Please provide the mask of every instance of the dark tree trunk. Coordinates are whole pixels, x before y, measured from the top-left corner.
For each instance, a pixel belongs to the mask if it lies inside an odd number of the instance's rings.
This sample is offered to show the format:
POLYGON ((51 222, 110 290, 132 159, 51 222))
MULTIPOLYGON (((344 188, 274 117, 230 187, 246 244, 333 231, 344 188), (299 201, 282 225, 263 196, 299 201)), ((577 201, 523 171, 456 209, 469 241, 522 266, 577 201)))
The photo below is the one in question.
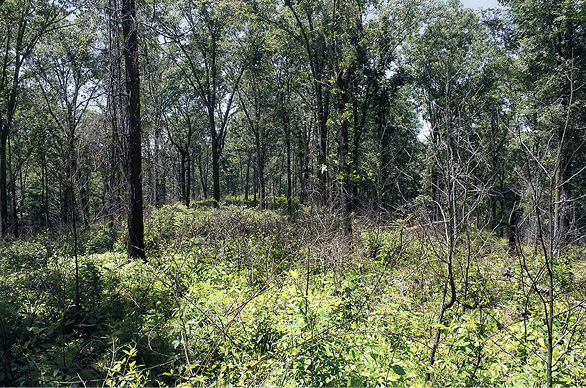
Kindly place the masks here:
POLYGON ((316 86, 318 99, 318 136, 319 140, 318 145, 318 163, 319 191, 320 191, 322 204, 326 204, 329 198, 328 183, 327 149, 328 130, 327 125, 329 114, 329 95, 326 91, 325 97, 321 85, 316 86))
POLYGON ((153 170, 154 175, 155 187, 155 201, 158 206, 164 205, 166 198, 166 191, 165 178, 164 173, 161 173, 160 169, 162 165, 162 161, 161 138, 161 133, 160 126, 157 126, 154 135, 154 145, 155 143, 154 157, 156 161, 156 164, 153 170))
POLYGON ((253 167, 253 200, 256 204, 257 200, 257 182, 258 178, 257 176, 257 172, 256 168, 253 167))
POLYGON ((245 201, 248 201, 249 197, 250 176, 250 169, 252 158, 252 153, 250 152, 249 151, 246 166, 245 188, 245 201))
POLYGON ((302 159, 301 178, 302 193, 303 204, 307 203, 309 196, 309 181, 311 173, 310 161, 309 142, 309 135, 305 134, 302 138, 302 143, 303 151, 301 155, 302 159))
POLYGON ((188 206, 187 193, 187 189, 186 185, 187 185, 186 173, 187 169, 186 165, 187 161, 187 157, 185 151, 180 150, 180 159, 181 157, 179 175, 180 195, 180 199, 179 197, 180 202, 186 206, 188 206))
POLYGON ((378 93, 378 102, 376 110, 376 119, 378 132, 379 152, 379 160, 377 190, 377 205, 382 208, 386 206, 390 198, 387 181, 389 175, 390 155, 389 145, 390 145, 390 133, 387 123, 387 119, 388 93, 382 88, 378 93))
POLYGON ((40 153, 41 173, 41 183, 42 189, 41 200, 41 204, 39 224, 42 227, 49 227, 49 198, 48 175, 48 169, 46 163, 46 156, 43 148, 40 153))
POLYGON ((350 182, 350 177, 349 144, 349 131, 350 123, 346 116, 345 112, 349 102, 349 93, 348 91, 352 75, 352 69, 340 72, 337 82, 339 90, 338 109, 338 114, 342 117, 340 130, 339 143, 339 161, 340 177, 339 181, 340 191, 340 204, 342 212, 344 232, 347 237, 352 236, 352 220, 351 213, 352 202, 351 198, 352 188, 350 182))
POLYGON ((138 28, 136 22, 135 0, 123 0, 122 17, 123 34, 125 42, 124 49, 124 55, 126 71, 126 88, 128 96, 128 124, 129 128, 128 157, 128 176, 130 192, 130 207, 128 227, 129 237, 128 252, 131 257, 145 259, 144 240, 143 205, 142 180, 141 131, 140 102, 140 92, 138 58, 138 28))
POLYGON ((514 197, 512 209, 508 221, 509 225, 508 234, 508 244, 509 252, 513 254, 517 253, 517 247, 519 243, 519 224, 521 216, 522 211, 519 207, 521 198, 518 194, 514 193, 514 197))
POLYGON ((9 132, 8 124, 3 124, 0 134, 0 207, 1 229, 2 237, 6 237, 8 234, 8 203, 7 192, 8 194, 7 185, 7 166, 8 130, 9 132))
POLYGON ((199 173, 200 179, 200 183, 202 187, 202 190, 204 199, 208 199, 207 175, 207 169, 208 168, 204 169, 202 158, 204 157, 200 155, 197 159, 197 165, 199 173))
POLYGON ((221 199, 220 194, 220 169, 219 162, 220 154, 218 139, 214 137, 212 140, 212 173, 213 195, 213 204, 215 208, 219 207, 220 199, 221 199))
POLYGON ((8 160, 9 174, 11 178, 10 182, 12 213, 12 234, 14 237, 18 237, 20 232, 19 222, 19 218, 17 204, 16 176, 17 174, 12 171, 12 166, 11 164, 12 160, 10 139, 8 142, 8 160))
POLYGON ((80 187, 80 201, 81 211, 83 218, 83 222, 85 227, 89 226, 91 221, 90 202, 90 192, 89 181, 90 179, 88 174, 84 172, 83 181, 80 187))
POLYGON ((569 204, 572 198, 572 194, 570 182, 572 178, 572 153, 569 144, 569 139, 564 138, 563 130, 560 130, 559 136, 561 144, 559 148, 558 163, 555 179, 556 183, 554 213, 554 236, 557 245, 560 249, 569 241, 570 209, 569 204))
POLYGON ((291 213, 292 211, 292 172, 291 167, 292 169, 291 156, 291 144, 289 122, 289 117, 285 114, 284 121, 285 141, 286 153, 287 163, 286 161, 287 177, 287 189, 286 193, 287 205, 288 212, 291 213))
POLYGON ((259 192, 259 207, 264 208, 266 204, 266 186, 264 170, 265 165, 264 156, 263 141, 261 133, 261 129, 257 126, 254 132, 255 132, 256 158, 258 182, 259 192))
POLYGON ((217 132, 215 118, 215 112, 214 108, 215 104, 215 95, 213 95, 209 103, 208 110, 208 116, 212 140, 211 144, 212 148, 212 174, 213 196, 213 205, 215 208, 219 208, 220 198, 220 168, 219 164, 220 154, 220 145, 217 132))
POLYGON ((66 190, 65 195, 65 208, 64 215, 66 216, 65 223, 68 224, 72 221, 71 214, 75 213, 74 206, 75 208, 74 197, 74 191, 76 187, 77 167, 77 161, 75 155, 75 140, 71 131, 67 139, 66 169, 65 186, 66 190))
POLYGON ((104 196, 105 202, 105 206, 108 212, 110 228, 113 228, 118 215, 122 213, 123 184, 121 162, 125 146, 121 140, 122 127, 124 129, 124 115, 125 103, 122 97, 124 93, 122 89, 122 69, 120 57, 122 56, 120 39, 118 31, 119 21, 119 4, 117 0, 109 0, 106 17, 110 21, 109 30, 109 55, 108 104, 109 119, 111 126, 111 138, 109 148, 109 157, 108 170, 106 173, 106 192, 104 196))
POLYGON ((192 162, 190 157, 188 153, 187 157, 186 166, 186 204, 185 202, 186 207, 190 207, 191 195, 191 174, 192 176, 191 169, 191 164, 192 162))

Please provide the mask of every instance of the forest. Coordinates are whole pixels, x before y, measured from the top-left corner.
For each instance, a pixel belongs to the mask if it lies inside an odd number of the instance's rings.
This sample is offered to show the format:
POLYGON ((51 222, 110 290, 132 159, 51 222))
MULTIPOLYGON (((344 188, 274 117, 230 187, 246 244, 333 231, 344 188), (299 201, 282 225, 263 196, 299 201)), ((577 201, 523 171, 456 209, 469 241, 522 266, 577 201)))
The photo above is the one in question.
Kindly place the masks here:
POLYGON ((0 0, 0 386, 112 387, 305 386, 586 386, 586 3, 582 0, 499 0, 500 7, 471 9, 451 0, 0 0))

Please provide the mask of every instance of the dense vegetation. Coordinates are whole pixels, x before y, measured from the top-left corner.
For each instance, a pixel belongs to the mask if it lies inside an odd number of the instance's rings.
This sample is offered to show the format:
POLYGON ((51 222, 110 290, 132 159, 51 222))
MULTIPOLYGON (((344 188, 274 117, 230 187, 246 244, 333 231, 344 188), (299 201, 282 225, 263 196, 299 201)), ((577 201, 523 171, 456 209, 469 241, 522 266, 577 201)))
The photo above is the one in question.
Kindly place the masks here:
MULTIPOLYGON (((86 384, 91 386, 202 385, 352 386, 379 385, 422 385, 426 373, 432 373, 431 385, 514 385, 529 386, 546 380, 546 334, 540 299, 544 290, 531 290, 532 284, 521 268, 537 274, 542 257, 531 248, 522 254, 526 267, 508 254, 508 242, 470 229, 470 246, 457 252, 456 282, 467 303, 451 309, 442 324, 435 323, 442 299, 444 278, 441 247, 436 231, 409 228, 403 223, 376 225, 366 218, 355 221, 356 239, 351 247, 339 233, 342 220, 310 209, 291 221, 277 211, 260 211, 232 205, 215 211, 208 208, 188 209, 181 205, 154 210, 148 219, 146 239, 151 258, 148 263, 128 259, 123 242, 106 225, 94 225, 80 244, 80 311, 72 302, 76 281, 70 241, 63 235, 42 234, 3 248, 0 330, 2 334, 2 380, 18 385, 86 384), (436 327, 442 334, 433 367, 429 365, 429 342, 436 327)), ((584 385, 586 350, 584 308, 586 270, 583 250, 568 251, 556 274, 555 330, 555 385, 584 385)))
POLYGON ((139 0, 0 0, 0 385, 383 385, 584 385, 586 349, 583 245, 586 203, 586 9, 582 0, 503 0, 499 9, 472 11, 455 0, 139 0))

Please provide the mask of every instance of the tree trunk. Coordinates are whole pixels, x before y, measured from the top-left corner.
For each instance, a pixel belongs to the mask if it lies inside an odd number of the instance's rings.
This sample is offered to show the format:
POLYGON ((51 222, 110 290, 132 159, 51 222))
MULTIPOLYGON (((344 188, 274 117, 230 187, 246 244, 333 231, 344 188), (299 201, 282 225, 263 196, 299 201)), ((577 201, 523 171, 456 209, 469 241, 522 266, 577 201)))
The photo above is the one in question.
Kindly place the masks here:
POLYGON ((257 170, 254 166, 253 169, 253 202, 257 203, 257 190, 258 184, 257 186, 258 179, 257 170))
POLYGON ((322 85, 316 86, 318 101, 318 161, 318 167, 319 189, 321 196, 321 200, 322 204, 326 204, 329 198, 328 185, 327 147, 328 130, 327 126, 327 122, 329 114, 328 103, 329 105, 329 98, 324 98, 322 85))
POLYGON ((303 152, 302 159, 303 157, 302 166, 302 171, 301 180, 303 204, 307 203, 309 196, 309 186, 308 188, 311 172, 310 162, 309 141, 309 135, 307 138, 303 140, 303 152))
POLYGON ((566 244, 569 239, 568 232, 570 221, 570 213, 568 204, 572 197, 570 182, 572 175, 571 170, 572 159, 568 139, 564 137, 563 131, 560 131, 559 137, 562 144, 559 146, 557 167, 555 179, 556 185, 555 194, 554 217, 554 236, 556 247, 561 248, 566 244))
POLYGON ((219 208, 220 198, 221 200, 220 193, 220 177, 219 154, 219 145, 218 140, 215 135, 212 141, 212 172, 213 194, 213 205, 215 208, 219 208))
POLYGON ((350 184, 350 178, 349 145, 349 131, 350 123, 345 114, 349 101, 349 93, 348 91, 352 74, 352 70, 348 69, 340 72, 338 76, 337 82, 339 90, 338 113, 341 118, 340 134, 339 139, 339 168, 340 177, 339 181, 340 191, 340 204, 342 212, 344 233, 348 239, 352 234, 352 228, 351 207, 352 205, 351 194, 353 190, 350 184))
POLYGON ((9 174, 11 178, 10 183, 11 196, 12 208, 12 235, 15 237, 19 237, 20 230, 19 229, 19 220, 17 204, 16 176, 17 174, 12 171, 12 162, 11 147, 10 140, 8 140, 8 166, 9 174))
POLYGON ((214 208, 218 208, 221 199, 220 194, 220 168, 219 164, 220 152, 220 146, 216 127, 214 106, 215 102, 215 98, 212 98, 212 100, 209 104, 208 109, 208 116, 210 128, 212 143, 212 174, 213 196, 213 204, 214 208))
POLYGON ((376 190, 378 191, 377 196, 377 204, 381 209, 386 205, 388 205, 392 198, 391 198, 387 181, 389 174, 389 167, 391 163, 390 156, 390 129, 387 124, 387 111, 389 95, 386 90, 381 88, 378 92, 375 118, 378 131, 378 136, 379 154, 377 180, 378 180, 376 190))
POLYGON ((110 21, 109 25, 108 44, 109 53, 108 64, 108 94, 107 99, 109 118, 111 126, 111 138, 109 147, 109 159, 107 177, 105 199, 105 205, 108 212, 109 222, 109 226, 113 229, 117 217, 122 211, 123 185, 121 163, 125 146, 121 140, 122 128, 124 128, 124 116, 125 104, 122 97, 124 93, 122 89, 122 67, 120 59, 122 55, 120 38, 118 30, 120 21, 119 16, 119 4, 117 0, 109 0, 106 10, 106 19, 110 21))
POLYGON ((208 196, 207 179, 207 173, 206 169, 203 168, 203 163, 202 158, 204 158, 200 155, 197 159, 197 165, 200 177, 200 183, 202 187, 202 191, 204 199, 205 200, 207 200, 208 196))
POLYGON ((291 158, 291 144, 289 123, 289 119, 287 115, 285 115, 284 121, 285 141, 286 153, 287 185, 287 189, 286 193, 287 207, 289 213, 292 214, 292 172, 291 167, 292 169, 291 163, 292 165, 291 158))
POLYGON ((46 157, 44 149, 40 153, 41 163, 41 182, 42 190, 41 201, 40 218, 39 223, 41 227, 49 227, 49 194, 48 175, 48 170, 46 161, 46 157))
POLYGON ((80 199, 81 211, 83 218, 83 222, 85 227, 89 226, 91 221, 90 202, 89 197, 90 199, 90 187, 89 185, 90 177, 88 173, 84 171, 83 176, 83 181, 80 185, 80 199))
POLYGON ((183 205, 188 206, 187 193, 187 178, 186 180, 187 172, 186 174, 187 169, 186 165, 187 161, 187 157, 185 151, 181 150, 179 151, 181 160, 180 161, 179 181, 180 189, 180 196, 179 200, 183 205))
POLYGON ((191 195, 191 174, 192 176, 191 169, 191 159, 188 152, 187 156, 186 165, 186 204, 185 202, 186 207, 190 207, 191 195))
POLYGON ((256 159, 257 163, 257 168, 259 193, 259 207, 264 208, 266 204, 266 186, 264 170, 264 158, 263 141, 261 133, 261 129, 257 127, 255 130, 255 134, 256 150, 257 155, 256 159))
POLYGON ((136 23, 135 0, 123 0, 122 15, 123 34, 125 39, 124 54, 126 73, 126 88, 128 96, 128 118, 129 132, 128 155, 128 176, 130 192, 130 207, 128 227, 129 237, 128 252, 131 257, 145 259, 144 240, 142 177, 141 134, 139 67, 138 66, 138 28, 136 23))
POLYGON ((1 229, 2 238, 8 236, 8 219, 7 176, 7 156, 8 130, 9 132, 8 124, 3 124, 0 134, 0 207, 1 229))
POLYGON ((64 213, 67 217, 66 224, 69 224, 72 220, 72 214, 75 214, 74 191, 77 185, 77 162, 75 154, 75 142, 73 132, 71 132, 67 137, 66 171, 65 183, 66 191, 66 212, 64 213))
POLYGON ((250 169, 252 158, 252 154, 253 153, 249 152, 247 161, 246 165, 246 169, 245 188, 245 201, 248 201, 249 197, 250 174, 250 169))
POLYGON ((164 173, 161 173, 160 168, 162 165, 161 135, 160 125, 157 125, 154 134, 154 159, 157 161, 153 169, 154 179, 154 185, 155 193, 154 198, 155 202, 159 207, 165 203, 165 180, 164 173))

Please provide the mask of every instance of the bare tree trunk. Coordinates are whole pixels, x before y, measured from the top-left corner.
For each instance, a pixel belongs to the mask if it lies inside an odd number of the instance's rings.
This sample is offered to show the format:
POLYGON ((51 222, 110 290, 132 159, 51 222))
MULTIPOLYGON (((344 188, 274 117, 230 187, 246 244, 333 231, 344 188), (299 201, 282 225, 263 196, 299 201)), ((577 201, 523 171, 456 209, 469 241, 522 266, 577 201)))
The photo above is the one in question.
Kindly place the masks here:
POLYGON ((43 227, 49 227, 49 197, 48 172, 45 152, 43 148, 40 155, 41 161, 41 184, 42 188, 41 201, 41 207, 39 224, 43 227))
POLYGON ((2 237, 6 237, 8 234, 8 217, 7 178, 7 148, 8 130, 9 132, 8 124, 4 123, 0 134, 0 207, 1 229, 2 237))
POLYGON ((123 158, 122 154, 124 147, 121 141, 121 129, 124 127, 123 112, 124 101, 122 97, 123 94, 121 82, 122 76, 121 62, 120 58, 121 54, 121 45, 118 31, 118 27, 120 23, 119 14, 119 5, 118 0, 109 0, 109 5, 107 8, 107 17, 109 21, 109 28, 108 43, 109 47, 108 70, 108 95, 107 108, 111 129, 111 136, 109 148, 109 159, 107 169, 105 187, 106 185, 105 204, 108 214, 110 227, 114 229, 116 217, 121 213, 122 196, 121 191, 122 184, 120 163, 123 158))
POLYGON ((89 175, 87 172, 83 172, 82 182, 80 182, 80 196, 81 214, 82 212, 84 226, 89 226, 91 221, 90 196, 89 175))
POLYGON ((569 239, 568 232, 570 221, 569 203, 572 196, 570 181, 572 177, 572 171, 571 167, 572 161, 571 153, 569 147, 568 140, 564 135, 565 130, 558 135, 561 144, 558 151, 558 164, 555 176, 556 189, 555 194, 554 219, 554 229, 555 243, 557 247, 561 248, 566 244, 569 239))
POLYGON ((191 195, 191 174, 192 176, 191 168, 191 164, 192 162, 188 152, 186 164, 186 204, 185 202, 186 207, 190 207, 191 195))
POLYGON ((215 135, 212 140, 212 173, 213 195, 213 204, 215 208, 219 207, 220 199, 221 199, 220 194, 220 177, 219 154, 219 147, 218 140, 215 135))
POLYGON ((19 227, 19 220, 17 204, 16 176, 16 173, 12 169, 12 160, 10 138, 8 141, 8 166, 9 174, 11 178, 10 183, 11 196, 12 208, 12 234, 14 237, 18 237, 20 232, 19 227))
POLYGON ((253 168, 253 200, 256 204, 257 200, 257 196, 258 178, 257 170, 254 166, 253 168))
POLYGON ((187 193, 187 186, 186 188, 187 182, 186 175, 187 167, 186 168, 187 159, 186 154, 184 150, 179 150, 180 156, 179 182, 180 188, 180 201, 183 205, 188 206, 187 193))
POLYGON ((256 151, 256 162, 257 168, 256 170, 258 179, 259 197, 259 207, 263 209, 266 205, 266 186, 264 169, 265 165, 264 154, 264 149, 263 145, 264 141, 261 130, 256 123, 255 135, 256 151))
MULTIPOLYGON (((201 154, 197 159, 197 165, 199 173, 200 179, 200 183, 202 187, 202 190, 204 199, 208 199, 207 174, 207 168, 204 169, 202 158, 204 157, 201 154)), ((207 160, 206 163, 207 165, 207 160)))
MULTIPOLYGON (((322 204, 326 204, 329 198, 328 183, 327 149, 328 130, 327 125, 329 110, 328 106, 329 102, 329 98, 324 98, 323 93, 323 89, 320 84, 317 86, 318 104, 318 136, 319 140, 318 145, 318 165, 319 189, 320 191, 322 204)), ((326 97, 330 95, 326 93, 326 97)))
POLYGON ((246 165, 245 190, 245 201, 248 201, 249 197, 250 176, 250 170, 252 158, 252 153, 250 152, 249 151, 246 165))
POLYGON ((338 113, 342 118, 341 123, 339 141, 339 166, 340 180, 339 178, 341 208, 343 220, 344 233, 347 238, 350 238, 352 234, 352 218, 351 213, 352 201, 351 197, 353 189, 350 183, 350 166, 349 155, 350 151, 349 140, 349 131, 350 123, 346 116, 346 110, 349 103, 349 87, 353 73, 353 69, 351 68, 340 72, 338 76, 337 82, 339 90, 338 113))
POLYGON ((287 207, 289 213, 291 214, 292 210, 292 172, 291 149, 291 137, 289 125, 289 118, 286 114, 284 121, 285 140, 286 156, 287 182, 287 189, 286 193, 287 207))
POLYGON ((124 53, 126 72, 126 87, 128 95, 128 117, 129 133, 128 156, 128 176, 130 192, 130 207, 128 227, 129 237, 128 252, 131 257, 145 259, 144 238, 142 179, 141 132, 140 101, 140 83, 138 61, 138 27, 136 23, 135 0, 123 0, 122 17, 123 34, 125 40, 124 53))

